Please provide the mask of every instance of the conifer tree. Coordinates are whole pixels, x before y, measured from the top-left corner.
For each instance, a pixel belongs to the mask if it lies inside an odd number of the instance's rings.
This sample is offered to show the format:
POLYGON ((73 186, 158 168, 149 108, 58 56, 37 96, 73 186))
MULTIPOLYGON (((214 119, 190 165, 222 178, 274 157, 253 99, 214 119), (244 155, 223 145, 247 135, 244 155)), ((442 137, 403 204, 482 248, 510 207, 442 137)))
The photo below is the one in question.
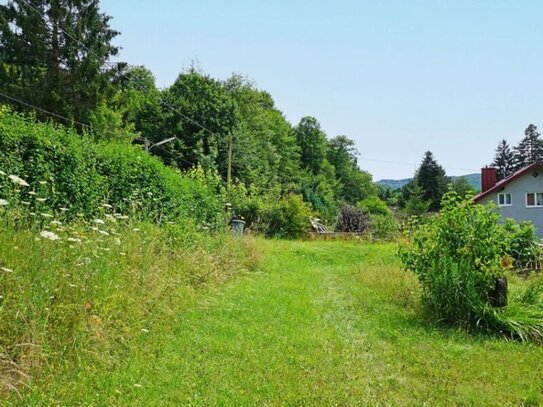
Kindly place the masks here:
POLYGON ((115 72, 106 65, 108 58, 118 54, 118 48, 111 45, 111 40, 120 33, 109 27, 110 17, 99 12, 99 0, 28 0, 9 0, 6 5, 0 5, 0 81, 5 92, 12 96, 51 112, 80 121, 86 122, 91 113, 106 96, 111 87, 110 82, 115 72))
POLYGON ((514 149, 515 165, 515 171, 533 163, 543 161, 543 141, 540 137, 541 135, 537 130, 537 126, 530 124, 525 131, 525 136, 514 149))
POLYGON ((443 168, 437 162, 430 151, 427 151, 420 166, 417 170, 414 177, 417 184, 424 190, 423 199, 430 202, 429 209, 433 211, 439 210, 442 197, 447 190, 447 185, 449 184, 449 180, 443 168))
POLYGON ((495 151, 495 156, 494 160, 491 165, 497 169, 497 181, 501 180, 509 176, 514 172, 515 166, 515 156, 509 145, 505 139, 499 142, 499 144, 495 151))

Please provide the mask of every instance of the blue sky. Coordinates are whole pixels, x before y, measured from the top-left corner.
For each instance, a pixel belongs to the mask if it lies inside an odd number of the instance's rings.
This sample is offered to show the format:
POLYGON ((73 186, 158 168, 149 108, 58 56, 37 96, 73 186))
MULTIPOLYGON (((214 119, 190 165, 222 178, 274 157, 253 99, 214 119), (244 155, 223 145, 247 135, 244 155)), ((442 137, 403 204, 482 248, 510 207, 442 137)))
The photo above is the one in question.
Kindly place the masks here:
POLYGON ((374 179, 410 177, 425 151, 430 149, 451 176, 475 171, 492 160, 494 149, 502 137, 514 144, 521 138, 528 124, 542 125, 543 45, 543 1, 438 1, 305 1, 300 0, 259 2, 245 1, 101 0, 101 10, 114 17, 110 25, 122 32, 115 43, 123 48, 120 59, 133 64, 143 64, 155 73, 159 87, 169 86, 180 72, 196 60, 204 72, 218 78, 225 78, 234 72, 247 75, 261 88, 272 93, 278 107, 293 124, 306 115, 315 116, 329 136, 344 134, 355 140, 360 153, 360 166, 374 174, 374 179), (378 162, 373 160, 407 163, 397 164, 378 162))

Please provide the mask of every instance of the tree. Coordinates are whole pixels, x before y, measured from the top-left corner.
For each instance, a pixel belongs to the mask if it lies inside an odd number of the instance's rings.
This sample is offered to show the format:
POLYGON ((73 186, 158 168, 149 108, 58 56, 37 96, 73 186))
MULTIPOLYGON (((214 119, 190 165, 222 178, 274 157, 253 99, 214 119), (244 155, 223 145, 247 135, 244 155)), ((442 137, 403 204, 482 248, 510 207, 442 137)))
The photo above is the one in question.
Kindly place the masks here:
POLYGON ((300 149, 300 159, 302 168, 310 170, 313 174, 317 174, 321 173, 327 160, 326 156, 328 147, 327 142, 326 135, 322 130, 318 121, 313 117, 308 116, 301 119, 300 123, 295 127, 294 131, 298 145, 300 149))
POLYGON ((526 166, 536 162, 541 162, 543 159, 543 140, 540 139, 541 134, 537 131, 537 127, 531 123, 524 132, 525 136, 514 149, 515 163, 515 170, 518 170, 526 166))
POLYGON ((416 179, 408 186, 409 192, 409 198, 405 202, 404 210, 408 215, 413 216, 417 216, 421 215, 425 213, 430 209, 431 205, 431 201, 425 199, 425 192, 416 179))
MULTIPOLYGON (((109 27, 110 17, 99 12, 99 0, 31 0, 32 8, 23 0, 11 0, 5 5, 0 5, 0 71, 0 81, 3 85, 3 89, 12 96, 51 112, 82 122, 87 122, 91 114, 109 94, 111 90, 111 79, 116 71, 106 65, 109 58, 118 54, 119 49, 110 43, 119 33, 109 27)), ((43 114, 38 113, 38 117, 44 118, 43 114)))
POLYGON ((372 176, 368 173, 360 169, 357 164, 357 152, 354 141, 343 135, 331 139, 328 143, 327 156, 328 162, 334 166, 336 179, 340 184, 340 198, 350 205, 354 205, 358 202, 369 197, 377 194, 377 189, 372 181, 372 176))
POLYGON ((505 139, 498 144, 498 146, 496 149, 495 156, 494 160, 491 165, 497 169, 497 179, 498 181, 506 178, 514 172, 515 164, 515 154, 511 150, 509 145, 505 139))
POLYGON ((457 177, 450 185, 450 189, 457 193, 458 196, 463 199, 467 198, 468 195, 473 195, 475 191, 469 182, 465 177, 457 177))
POLYGON ((417 170, 414 177, 418 185, 423 189, 423 199, 430 202, 429 209, 434 211, 439 210, 441 201, 441 199, 447 190, 447 185, 449 184, 449 180, 444 170, 437 162, 430 151, 427 151, 420 166, 417 170))

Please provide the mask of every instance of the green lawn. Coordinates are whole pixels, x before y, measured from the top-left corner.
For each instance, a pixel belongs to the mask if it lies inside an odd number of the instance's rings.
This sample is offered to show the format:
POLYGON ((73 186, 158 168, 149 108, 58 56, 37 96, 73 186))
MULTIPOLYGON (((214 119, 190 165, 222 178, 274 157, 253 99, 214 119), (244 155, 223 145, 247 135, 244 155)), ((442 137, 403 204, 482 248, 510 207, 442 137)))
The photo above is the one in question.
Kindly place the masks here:
POLYGON ((394 245, 366 244, 339 242, 291 242, 258 240, 263 256, 260 268, 237 277, 222 287, 205 290, 160 331, 141 332, 137 351, 128 352, 123 361, 106 371, 99 366, 76 366, 71 376, 61 377, 46 388, 34 387, 20 402, 25 405, 205 405, 417 405, 537 405, 543 402, 543 347, 482 336, 472 336, 456 330, 439 328, 424 320, 418 305, 418 287, 413 276, 400 270, 394 245))

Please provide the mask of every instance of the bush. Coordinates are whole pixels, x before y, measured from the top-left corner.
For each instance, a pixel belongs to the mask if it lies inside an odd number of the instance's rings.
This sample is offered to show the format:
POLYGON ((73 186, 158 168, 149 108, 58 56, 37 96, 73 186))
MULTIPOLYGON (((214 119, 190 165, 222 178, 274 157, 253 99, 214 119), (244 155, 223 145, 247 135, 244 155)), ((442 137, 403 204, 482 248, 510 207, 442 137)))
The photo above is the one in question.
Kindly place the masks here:
POLYGON ((339 213, 338 218, 336 224, 335 230, 339 232, 354 232, 358 233, 363 232, 368 228, 369 224, 369 219, 362 209, 357 208, 352 206, 344 206, 339 213))
POLYGON ((382 215, 384 216, 392 214, 386 203, 377 196, 371 196, 357 203, 357 207, 367 213, 374 215, 382 215))
POLYGON ((291 193, 290 195, 266 206, 263 211, 262 216, 262 222, 261 229, 267 237, 293 238, 292 239, 305 237, 308 233, 310 229, 310 219, 313 215, 309 205, 303 201, 302 197, 291 193))
MULTIPOLYGON (((505 274, 503 266, 511 250, 510 241, 507 228, 499 224, 499 216, 494 207, 474 204, 471 199, 461 200, 455 192, 450 192, 443 198, 441 214, 428 219, 420 226, 415 219, 406 233, 410 242, 400 248, 400 257, 405 268, 416 273, 421 284, 423 301, 432 315, 439 321, 459 326, 504 333, 524 339, 540 339, 543 335, 543 306, 531 304, 525 299, 535 296, 525 295, 513 297, 509 305, 501 308, 492 307, 497 296, 496 290, 498 279, 502 279, 505 274)), ((535 289, 529 287, 528 290, 539 292, 540 288, 535 289)))
POLYGON ((536 234, 534 225, 530 222, 523 222, 518 224, 512 219, 507 219, 504 225, 505 228, 509 255, 513 260, 513 265, 516 269, 523 270, 532 268, 537 262, 540 252, 537 244, 538 238, 536 234))
POLYGON ((224 225, 223 197, 220 187, 220 182, 214 174, 205 174, 200 169, 183 174, 167 167, 158 159, 149 155, 136 146, 115 143, 95 144, 91 139, 77 134, 71 130, 59 125, 36 123, 32 118, 11 112, 5 108, 0 108, 0 169, 5 175, 0 175, 0 198, 7 200, 11 205, 24 204, 30 214, 58 214, 63 207, 62 216, 63 220, 72 220, 81 217, 91 219, 102 214, 104 205, 110 205, 119 213, 158 223, 169 221, 182 221, 189 219, 204 228, 218 228, 224 225), (8 178, 9 174, 18 175, 31 186, 18 189, 8 178))
POLYGON ((385 215, 381 214, 370 214, 369 218, 373 237, 380 240, 391 241, 397 238, 399 233, 399 227, 398 223, 394 217, 391 213, 385 215))

